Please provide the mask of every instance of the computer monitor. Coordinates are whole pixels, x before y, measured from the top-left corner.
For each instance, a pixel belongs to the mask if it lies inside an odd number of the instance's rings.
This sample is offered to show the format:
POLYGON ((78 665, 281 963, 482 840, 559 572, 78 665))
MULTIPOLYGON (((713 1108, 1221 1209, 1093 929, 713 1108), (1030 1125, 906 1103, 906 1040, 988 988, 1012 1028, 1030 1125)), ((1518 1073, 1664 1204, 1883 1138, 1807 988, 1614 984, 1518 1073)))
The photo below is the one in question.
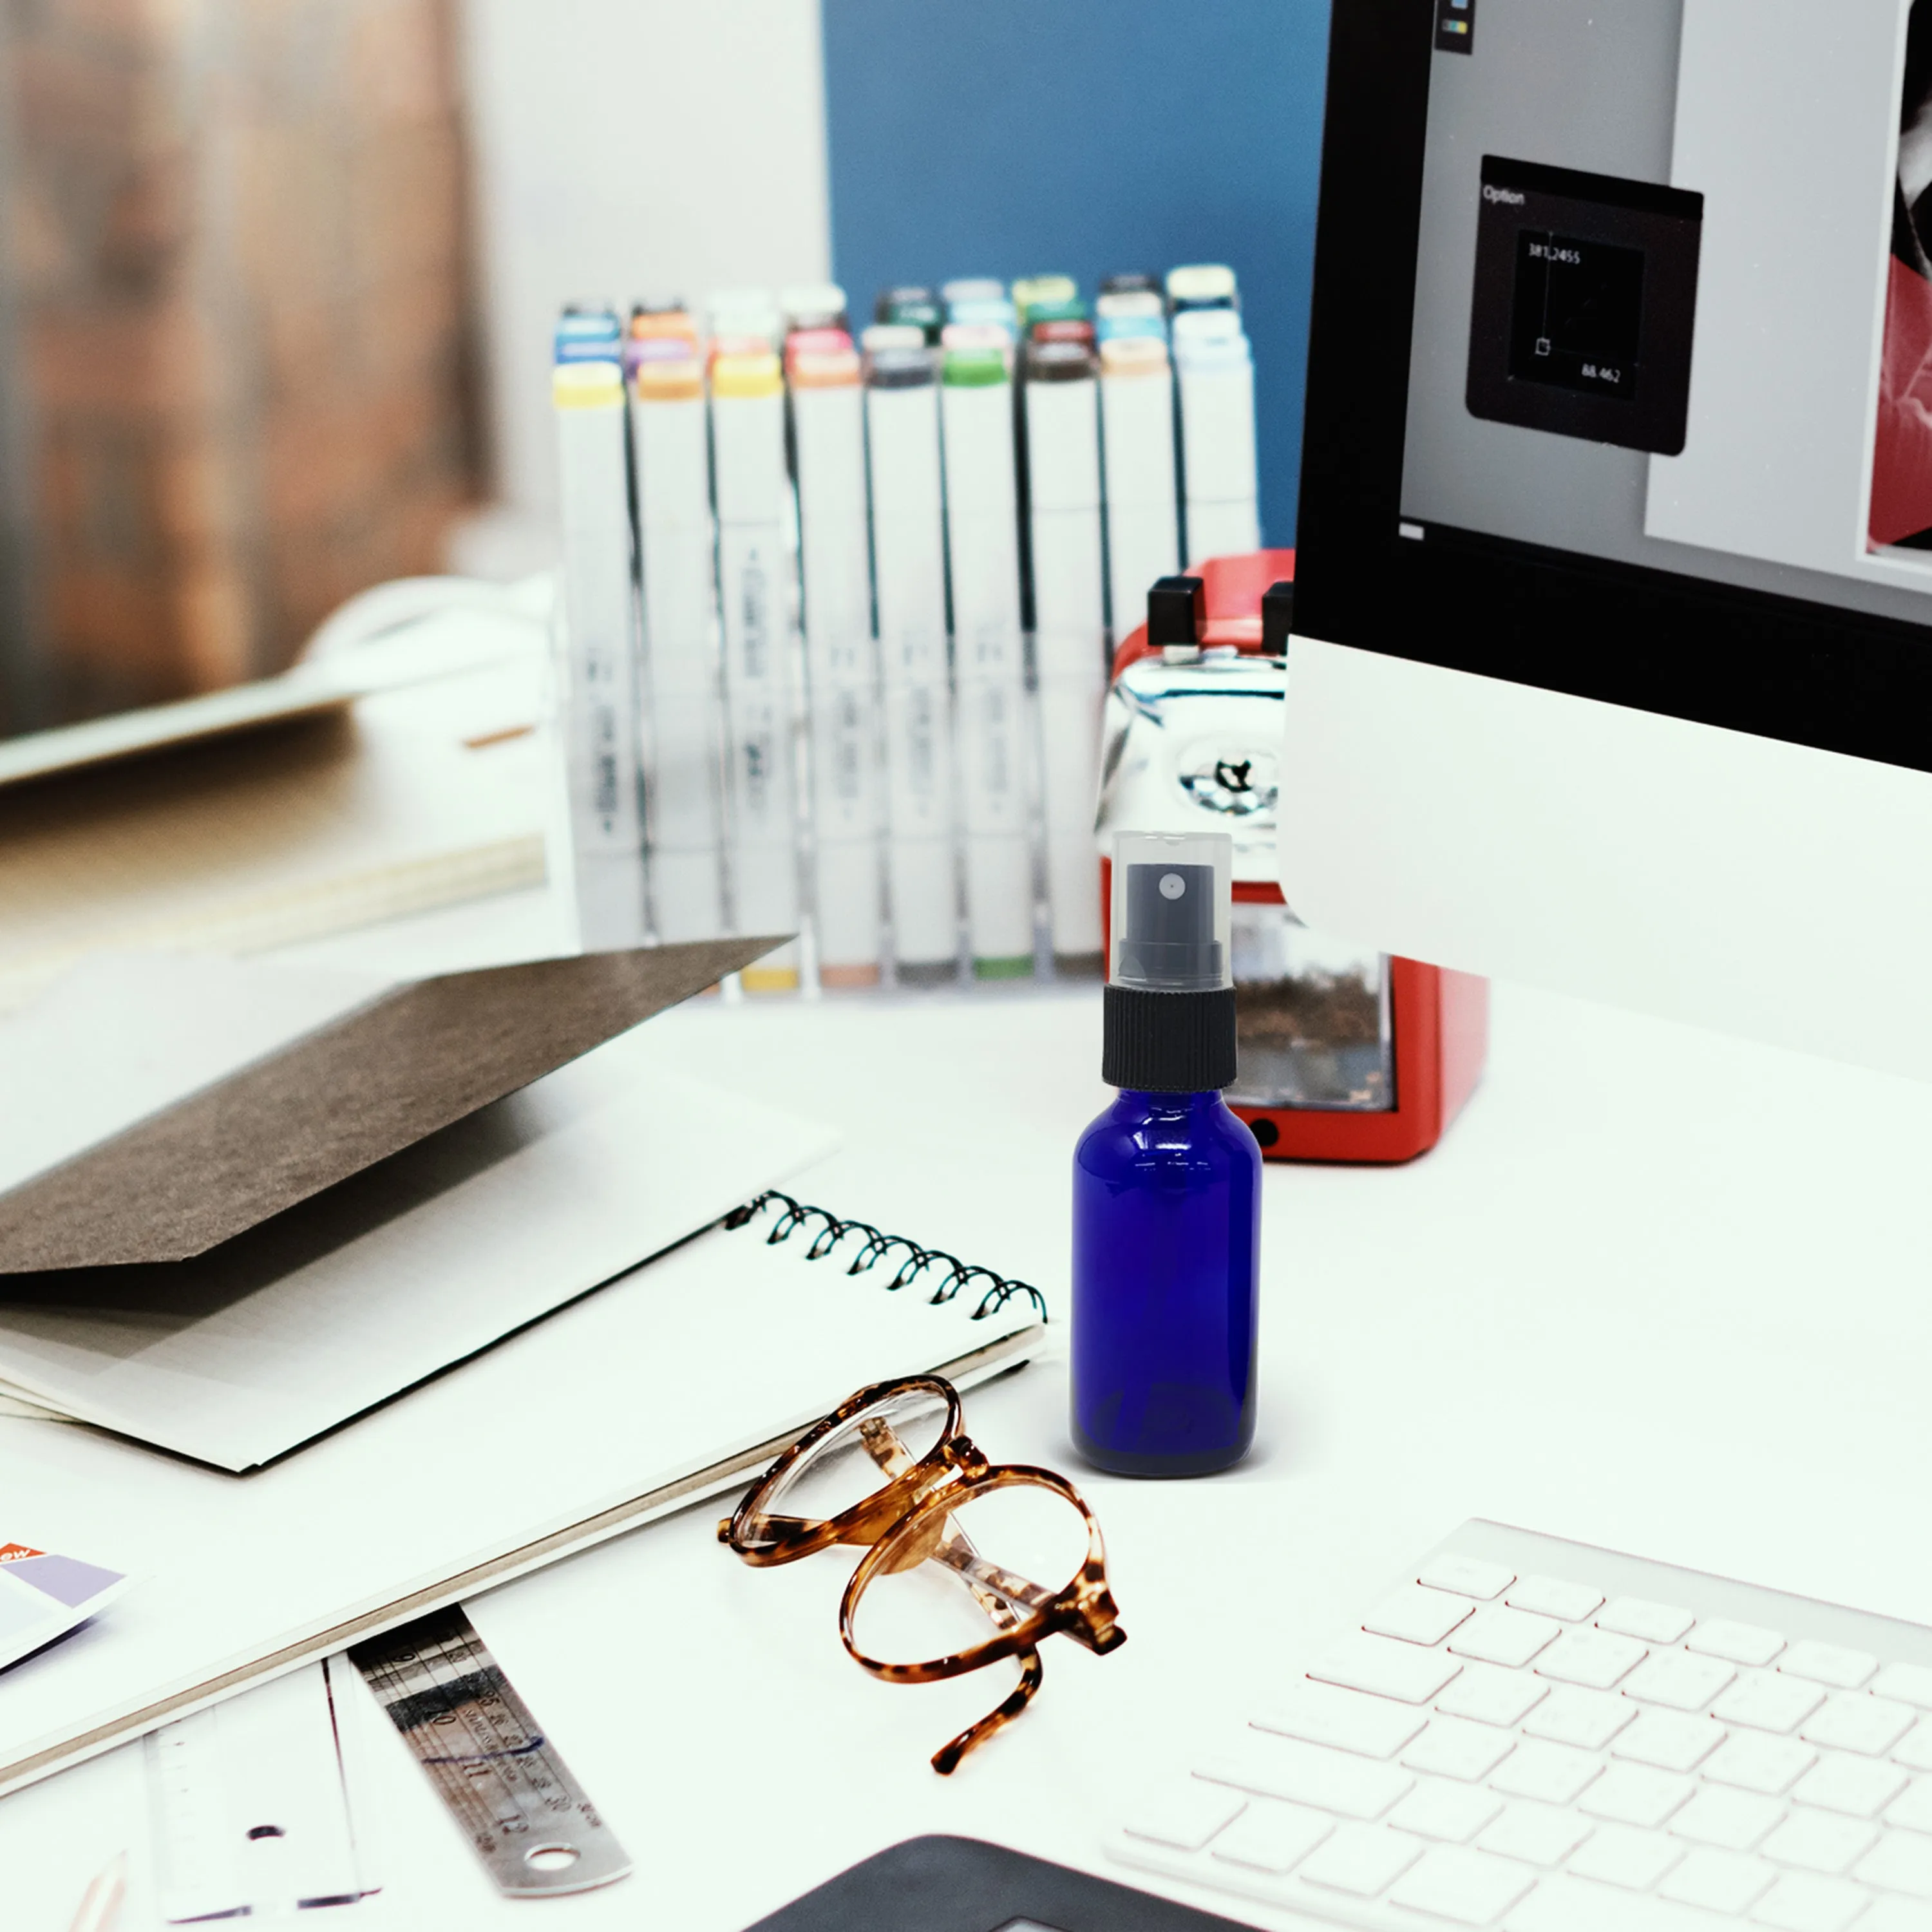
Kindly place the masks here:
POLYGON ((1334 0, 1281 800, 1282 889, 1309 924, 1427 961, 1553 986, 1796 1047, 1932 1075, 1932 0, 1334 0))

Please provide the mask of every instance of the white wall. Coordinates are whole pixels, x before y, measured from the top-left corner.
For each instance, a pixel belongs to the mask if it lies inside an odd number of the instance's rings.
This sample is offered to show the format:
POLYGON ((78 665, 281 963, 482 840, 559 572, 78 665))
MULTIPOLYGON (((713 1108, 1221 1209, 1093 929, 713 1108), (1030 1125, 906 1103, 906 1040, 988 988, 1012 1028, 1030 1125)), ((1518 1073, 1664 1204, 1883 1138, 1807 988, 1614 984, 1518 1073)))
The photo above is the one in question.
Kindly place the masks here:
POLYGON ((500 497, 524 519, 550 523, 556 510, 555 463, 549 393, 550 336, 556 308, 574 296, 603 296, 626 304, 645 292, 680 294, 694 302, 718 286, 824 279, 830 272, 830 236, 819 0, 463 0, 481 265, 485 296, 489 395, 500 497))

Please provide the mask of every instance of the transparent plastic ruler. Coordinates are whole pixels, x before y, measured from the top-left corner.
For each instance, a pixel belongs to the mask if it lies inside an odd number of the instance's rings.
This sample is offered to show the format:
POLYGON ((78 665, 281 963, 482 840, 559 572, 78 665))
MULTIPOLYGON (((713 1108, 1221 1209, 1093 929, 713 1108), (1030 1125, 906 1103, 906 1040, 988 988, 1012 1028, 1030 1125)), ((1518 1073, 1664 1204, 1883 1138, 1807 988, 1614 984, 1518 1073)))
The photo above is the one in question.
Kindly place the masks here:
POLYGON ((626 1876, 632 1868, 628 1857, 459 1606, 451 1606, 351 1648, 348 1655, 434 1784, 450 1814, 470 1840, 501 1892, 516 1897, 585 1891, 626 1876))

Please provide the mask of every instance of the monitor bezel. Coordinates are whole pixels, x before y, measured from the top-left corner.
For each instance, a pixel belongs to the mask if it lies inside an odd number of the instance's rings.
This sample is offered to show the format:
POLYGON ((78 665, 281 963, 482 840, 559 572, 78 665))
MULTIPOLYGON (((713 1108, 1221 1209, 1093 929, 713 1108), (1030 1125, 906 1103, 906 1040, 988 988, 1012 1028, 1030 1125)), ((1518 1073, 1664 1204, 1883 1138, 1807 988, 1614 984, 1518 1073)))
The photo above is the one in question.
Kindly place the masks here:
POLYGON ((1398 533, 1431 62, 1467 56, 1435 51, 1436 0, 1333 0, 1297 544, 1295 629, 1330 643, 1920 770, 1932 770, 1932 627, 1430 523, 1421 542, 1398 533))

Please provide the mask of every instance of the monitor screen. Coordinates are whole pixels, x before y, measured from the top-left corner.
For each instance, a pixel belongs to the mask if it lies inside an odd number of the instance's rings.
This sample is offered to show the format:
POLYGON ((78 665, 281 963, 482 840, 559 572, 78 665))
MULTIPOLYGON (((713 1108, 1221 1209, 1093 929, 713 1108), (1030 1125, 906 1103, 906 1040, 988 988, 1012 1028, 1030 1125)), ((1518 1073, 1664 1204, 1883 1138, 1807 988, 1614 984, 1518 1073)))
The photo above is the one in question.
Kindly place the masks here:
POLYGON ((1837 8, 1790 0, 1336 0, 1311 354, 1298 628, 1311 634, 1893 761, 1932 766, 1932 0, 1868 0, 1837 8))

